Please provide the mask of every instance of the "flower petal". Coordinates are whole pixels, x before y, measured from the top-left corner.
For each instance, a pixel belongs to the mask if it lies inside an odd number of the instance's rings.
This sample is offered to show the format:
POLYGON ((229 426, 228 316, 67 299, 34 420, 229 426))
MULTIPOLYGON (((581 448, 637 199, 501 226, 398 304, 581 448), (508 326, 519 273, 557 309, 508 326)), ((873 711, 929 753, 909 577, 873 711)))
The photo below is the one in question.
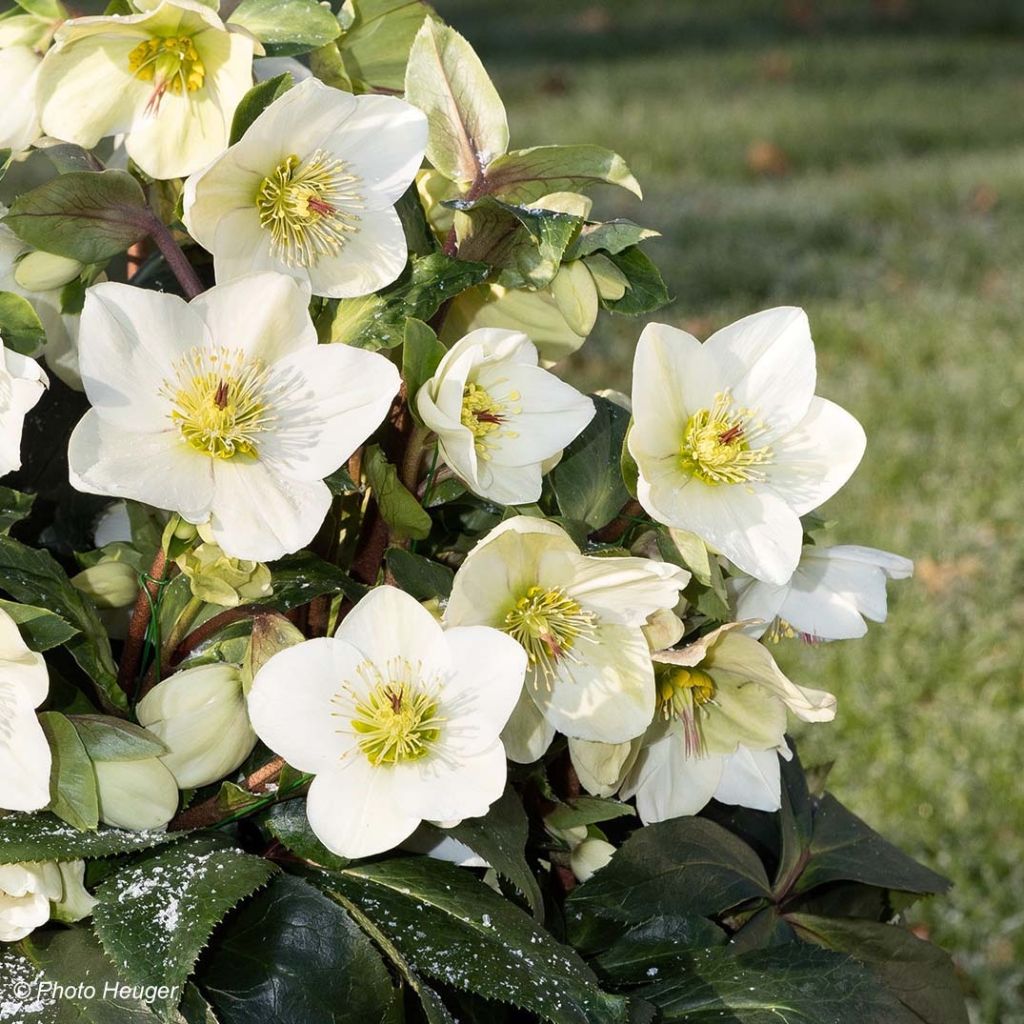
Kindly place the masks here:
POLYGON ((349 298, 369 295, 394 282, 405 267, 408 255, 407 244, 401 222, 393 207, 378 211, 361 212, 357 230, 347 234, 344 244, 336 255, 324 255, 307 270, 314 295, 334 298, 349 298))
POLYGON ((625 799, 635 795, 638 813, 645 825, 681 816, 694 815, 704 808, 715 793, 722 775, 724 758, 714 755, 692 758, 686 757, 682 737, 677 730, 672 730, 642 750, 619 795, 625 799))
POLYGON ((638 557, 594 557, 581 555, 572 558, 574 578, 566 593, 586 608, 595 612, 605 621, 638 627, 644 625, 651 614, 659 609, 671 609, 678 603, 680 591, 689 581, 689 573, 671 564, 638 557))
POLYGON ((776 749, 756 751, 741 746, 735 753, 725 758, 720 782, 713 797, 720 802, 768 812, 778 811, 781 806, 781 779, 778 753, 776 749))
POLYGON ((554 726, 548 721, 528 690, 524 688, 521 692, 516 705, 501 735, 507 757, 515 763, 528 764, 538 760, 549 748, 556 732, 554 726))

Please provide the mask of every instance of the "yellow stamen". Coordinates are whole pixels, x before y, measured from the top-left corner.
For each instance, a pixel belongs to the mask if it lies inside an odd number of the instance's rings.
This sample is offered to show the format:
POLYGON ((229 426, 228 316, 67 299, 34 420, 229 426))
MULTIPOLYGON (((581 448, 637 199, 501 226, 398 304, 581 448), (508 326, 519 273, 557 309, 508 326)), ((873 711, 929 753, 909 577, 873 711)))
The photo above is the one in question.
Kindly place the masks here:
POLYGON ((128 66, 133 75, 142 81, 154 82, 154 88, 147 105, 149 112, 157 110, 164 95, 168 92, 178 95, 196 92, 204 86, 206 72, 203 62, 192 38, 188 36, 155 37, 140 43, 131 50, 128 56, 128 66))
POLYGON ((666 719, 677 718, 682 726, 686 756, 691 757, 705 756, 706 747, 703 735, 702 720, 707 714, 706 706, 714 702, 716 686, 712 677, 706 672, 699 669, 665 665, 660 665, 657 674, 657 686, 663 714, 666 719))
POLYGON ((539 586, 531 586, 506 615, 501 628, 520 643, 527 652, 531 667, 537 669, 549 687, 561 662, 567 660, 578 663, 580 659, 574 648, 580 640, 594 639, 596 631, 597 619, 594 613, 585 610, 559 587, 546 589, 539 586))
MULTIPOLYGON (((506 402, 497 401, 488 390, 473 381, 465 384, 461 414, 461 423, 471 431, 478 456, 485 460, 489 459, 491 450, 499 437, 516 438, 518 433, 503 428, 510 416, 515 416, 521 414, 521 407, 511 406, 506 402)), ((518 402, 520 398, 519 392, 511 391, 507 397, 509 402, 518 402)))
POLYGON ((690 416, 684 429, 680 452, 680 465, 684 472, 698 478, 708 485, 743 483, 764 478, 764 474, 757 467, 771 462, 772 452, 769 446, 753 447, 753 443, 765 432, 764 424, 754 423, 752 410, 734 407, 730 395, 725 392, 717 395, 711 409, 702 409, 690 416))

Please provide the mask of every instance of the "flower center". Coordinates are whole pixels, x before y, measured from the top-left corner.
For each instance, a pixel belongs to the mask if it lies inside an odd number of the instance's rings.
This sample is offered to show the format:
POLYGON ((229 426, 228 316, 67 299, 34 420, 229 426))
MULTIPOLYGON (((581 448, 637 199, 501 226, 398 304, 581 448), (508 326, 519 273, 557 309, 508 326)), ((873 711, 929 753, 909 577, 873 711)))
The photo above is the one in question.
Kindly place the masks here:
POLYGON ((165 381, 160 393, 172 402, 170 418, 177 426, 185 442, 199 453, 226 460, 238 456, 257 457, 258 436, 268 429, 273 421, 270 410, 269 370, 261 360, 247 357, 242 351, 223 348, 205 349, 195 346, 176 364, 177 378, 174 384, 165 381))
POLYGON ((374 667, 367 663, 359 669, 361 674, 369 672, 376 681, 367 694, 355 703, 351 727, 359 735, 358 746, 373 766, 390 765, 419 760, 427 755, 439 738, 444 719, 438 715, 440 705, 435 692, 416 683, 414 667, 403 659, 396 659, 386 678, 374 667))
POLYGON ((319 150, 305 161, 294 155, 287 157, 260 184, 255 198, 262 228, 271 232, 273 247, 277 256, 290 266, 310 267, 324 256, 334 256, 343 248, 347 235, 358 231, 359 216, 352 210, 362 209, 362 196, 355 190, 361 179, 348 172, 346 163, 319 150))
MULTIPOLYGON (((522 409, 518 407, 509 408, 507 404, 497 400, 484 388, 478 384, 470 382, 465 385, 461 415, 461 424, 471 430, 478 455, 485 460, 490 457, 490 449, 495 448, 495 442, 499 436, 514 438, 518 436, 516 432, 501 429, 506 422, 509 414, 518 415, 522 409)), ((519 393, 514 391, 508 395, 509 402, 517 402, 520 398, 519 393)))
POLYGON ((712 408, 699 410, 689 418, 685 427, 680 452, 680 465, 684 472, 698 478, 708 485, 732 484, 764 479, 764 474, 756 468, 771 461, 772 453, 768 446, 755 448, 751 445, 765 430, 764 425, 753 421, 753 410, 735 408, 728 393, 721 393, 716 395, 712 408))
POLYGON ((531 586, 506 615, 501 628, 520 643, 527 652, 531 666, 542 673, 548 685, 556 673, 559 663, 564 660, 580 661, 573 649, 580 639, 592 639, 595 634, 597 621, 594 613, 586 611, 559 587, 547 589, 539 586, 531 586))
POLYGON ((147 112, 156 112, 163 97, 168 91, 177 95, 194 92, 203 87, 206 73, 204 65, 192 38, 188 36, 153 37, 135 46, 128 55, 128 66, 133 75, 142 81, 154 82, 154 88, 147 105, 147 112))
POLYGON ((715 682, 708 673, 698 669, 673 666, 661 666, 657 678, 658 691, 662 706, 662 713, 666 719, 677 718, 682 726, 686 757, 703 756, 706 750, 702 728, 702 718, 707 714, 706 705, 713 703, 716 690, 715 682))

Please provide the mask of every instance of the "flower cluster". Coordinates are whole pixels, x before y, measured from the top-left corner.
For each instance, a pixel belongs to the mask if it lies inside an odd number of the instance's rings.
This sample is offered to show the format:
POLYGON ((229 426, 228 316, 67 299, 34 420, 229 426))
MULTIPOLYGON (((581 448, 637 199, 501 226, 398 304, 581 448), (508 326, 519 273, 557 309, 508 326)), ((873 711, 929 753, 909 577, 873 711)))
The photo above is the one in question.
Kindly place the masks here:
MULTIPOLYGON (((13 199, 0 230, 0 472, 11 473, 59 440, 62 409, 84 410, 66 443, 68 477, 42 496, 87 521, 34 527, 27 496, 9 487, 0 555, 0 743, 0 808, 68 834, 107 837, 105 852, 129 853, 194 828, 282 862, 325 868, 403 848, 498 870, 528 897, 530 886, 504 863, 503 839, 472 843, 499 809, 545 837, 531 866, 548 879, 589 879, 616 862, 615 830, 599 823, 636 814, 644 825, 700 814, 711 801, 769 812, 782 807, 791 720, 829 722, 837 698, 789 680, 773 659, 773 644, 796 636, 814 642, 857 638, 886 615, 886 581, 911 575, 910 561, 868 547, 815 544, 818 508, 850 478, 865 450, 865 434, 853 415, 819 395, 809 319, 796 307, 756 312, 701 341, 670 324, 648 323, 636 344, 631 395, 579 393, 561 361, 584 344, 600 313, 646 315, 668 302, 667 290, 640 243, 656 233, 625 220, 594 220, 592 186, 640 189, 620 156, 594 146, 510 150, 505 110, 467 42, 431 16, 395 31, 401 83, 360 57, 360 3, 339 19, 310 0, 303 17, 248 0, 227 20, 201 0, 133 0, 132 8, 89 18, 35 4, 0 25, 0 80, 21 98, 0 115, 0 145, 35 168, 49 157, 57 174, 13 199), (281 49, 310 58, 255 64, 281 49)), ((38 834, 29 847, 53 855, 0 866, 0 941, 15 941, 50 918, 77 920, 92 910, 79 861, 38 834)), ((105 908, 152 898, 176 868, 99 886, 98 936, 111 943, 105 908)), ((183 894, 224 850, 214 842, 179 881, 183 894)))

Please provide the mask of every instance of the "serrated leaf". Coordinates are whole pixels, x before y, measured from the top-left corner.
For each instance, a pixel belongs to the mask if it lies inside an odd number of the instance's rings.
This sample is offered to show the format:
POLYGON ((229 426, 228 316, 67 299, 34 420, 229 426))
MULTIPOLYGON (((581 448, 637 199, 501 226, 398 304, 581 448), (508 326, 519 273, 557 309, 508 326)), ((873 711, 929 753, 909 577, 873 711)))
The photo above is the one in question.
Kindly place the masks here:
POLYGON ((299 878, 283 874, 229 917, 219 929, 201 961, 196 979, 223 1024, 251 1024, 255 1021, 283 1021, 305 1024, 371 1024, 382 1020, 391 1002, 393 989, 385 965, 367 937, 338 905, 299 878))
POLYGON ((403 91, 407 64, 412 43, 429 12, 422 0, 350 0, 346 7, 351 13, 352 19, 338 43, 347 72, 358 91, 403 91))
POLYGON ((392 547, 386 553, 388 568, 399 587, 420 601, 447 598, 450 594, 454 577, 453 571, 445 565, 401 548, 392 547))
POLYGON ((169 748, 155 735, 142 727, 122 719, 97 715, 76 715, 70 719, 92 761, 134 761, 163 756, 169 752, 169 748))
POLYGON ((366 589, 355 581, 342 569, 307 551, 300 551, 271 564, 273 595, 253 603, 284 611, 303 605, 320 595, 331 593, 341 593, 355 602, 365 595, 366 589))
POLYGON ((580 145, 545 145, 522 150, 514 150, 495 158, 487 168, 484 191, 514 203, 526 205, 554 192, 585 192, 595 185, 604 184, 619 186, 641 197, 640 186, 620 155, 601 146, 584 144, 580 145))
POLYGON ((130 174, 119 169, 99 172, 79 171, 64 174, 18 196, 13 202, 4 222, 24 241, 43 251, 89 263, 101 263, 125 251, 149 233, 153 219, 140 186, 130 174))
POLYGON ((849 957, 793 943, 734 957, 716 950, 691 957, 686 970, 677 972, 671 979, 642 988, 639 994, 660 1008, 662 1021, 692 1024, 720 1024, 724 1020, 739 1024, 874 1024, 901 1024, 900 1007, 872 973, 849 957))
POLYGON ((250 32, 263 43, 268 56, 294 56, 305 53, 331 42, 340 35, 341 27, 329 8, 321 5, 314 0, 243 0, 227 20, 229 24, 238 25, 250 32))
POLYGON ((34 495, 26 494, 11 488, 0 486, 0 534, 6 535, 12 526, 26 518, 31 512, 35 498, 34 495))
POLYGON ((199 955, 216 926, 233 907, 266 883, 278 869, 271 862, 222 845, 219 841, 205 837, 193 837, 124 868, 97 889, 93 916, 95 929, 108 956, 130 982, 141 985, 166 986, 180 992, 199 955))
POLYGON ((47 738, 52 756, 50 789, 51 793, 50 808, 55 815, 77 830, 95 830, 99 822, 99 811, 96 778, 89 756, 74 726, 68 718, 56 712, 49 711, 38 714, 39 721, 47 738))
POLYGON ((580 234, 567 253, 566 259, 578 259, 601 251, 614 255, 645 240, 660 236, 660 232, 643 227, 624 219, 618 219, 601 223, 587 223, 582 228, 580 234))
POLYGON ((426 155, 434 167, 448 178, 464 186, 470 185, 483 175, 490 162, 508 150, 509 132, 504 105, 478 57, 468 42, 455 30, 429 18, 423 24, 412 43, 405 78, 405 99, 426 113, 429 127, 426 155))
POLYGON ((46 340, 45 330, 35 310, 29 301, 22 296, 12 292, 0 291, 0 338, 6 348, 23 355, 31 356, 43 346, 46 340))
POLYGON ((19 601, 41 605, 55 611, 80 632, 66 641, 66 646, 78 664, 96 684, 101 694, 112 708, 126 709, 127 701, 118 684, 108 636, 92 604, 72 585, 63 569, 47 552, 30 548, 7 536, 0 536, 0 587, 19 601))
POLYGON ((57 1004, 56 995, 40 995, 40 983, 46 980, 41 969, 22 952, 23 942, 17 945, 5 943, 0 945, 0 1010, 3 1014, 0 1020, 8 1020, 15 1024, 53 1024, 57 1004))
POLYGON ((363 469, 372 489, 381 515, 396 537, 423 539, 429 535, 432 525, 431 517, 415 497, 400 481, 396 467, 389 463, 377 445, 372 445, 366 451, 363 462, 363 469))
POLYGON ((554 1024, 618 1024, 626 1019, 626 999, 601 991, 594 976, 574 951, 561 945, 524 913, 466 871, 442 862, 423 857, 394 859, 378 863, 352 865, 331 878, 331 884, 359 906, 389 938, 418 973, 488 998, 516 1005, 554 1024))
POLYGON ((186 833, 169 833, 163 830, 128 831, 114 828, 102 827, 93 832, 84 832, 71 827, 49 813, 24 814, 19 812, 0 815, 0 865, 23 861, 87 859, 139 851, 180 840, 186 833))
POLYGON ((560 512, 564 517, 584 522, 592 530, 600 529, 616 517, 629 500, 629 494, 622 480, 618 459, 630 420, 629 412, 605 398, 594 396, 595 415, 583 432, 565 449, 561 460, 551 475, 560 512))
POLYGON ((305 860, 329 870, 339 870, 348 864, 348 860, 329 851, 314 834, 308 820, 306 812, 306 803, 304 799, 292 799, 276 804, 269 809, 265 823, 272 835, 286 848, 305 860))
POLYGON ((237 143, 260 114, 271 104, 291 88, 293 81, 291 74, 285 73, 258 83, 243 96, 235 110, 231 125, 229 145, 237 143))
POLYGON ((595 964, 618 985, 628 985, 650 983, 656 979, 670 976, 684 965, 694 950, 704 950, 726 944, 726 933, 704 917, 693 915, 657 916, 632 927, 595 958, 595 964))
POLYGON ((875 970, 915 1020, 928 1024, 967 1024, 968 1018, 961 987, 952 962, 944 951, 898 926, 872 921, 843 918, 825 918, 796 912, 785 916, 800 937, 841 953, 847 953, 875 970))
POLYGON ((670 297, 660 272, 651 259, 637 246, 631 246, 608 257, 627 279, 628 286, 622 298, 615 300, 601 299, 602 306, 610 311, 624 315, 637 316, 653 312, 668 304, 670 297))
POLYGON ((33 651, 43 652, 66 642, 79 632, 60 616, 44 608, 0 599, 0 609, 7 613, 18 626, 26 645, 33 651))

